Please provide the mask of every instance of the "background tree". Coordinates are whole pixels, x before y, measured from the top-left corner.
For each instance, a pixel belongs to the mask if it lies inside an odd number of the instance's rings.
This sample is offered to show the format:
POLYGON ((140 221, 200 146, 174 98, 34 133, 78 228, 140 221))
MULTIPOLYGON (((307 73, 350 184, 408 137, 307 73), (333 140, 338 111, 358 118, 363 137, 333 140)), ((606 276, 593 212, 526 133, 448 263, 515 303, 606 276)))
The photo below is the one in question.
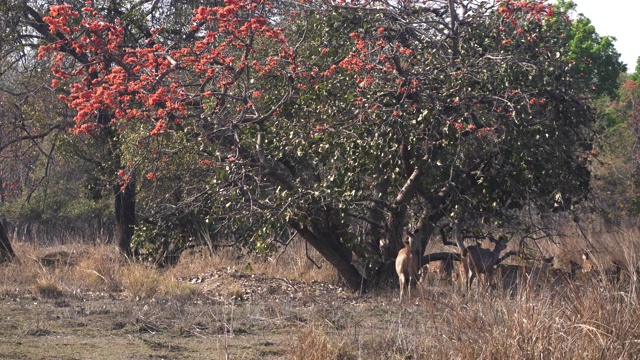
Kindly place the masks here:
MULTIPOLYGON (((51 142, 45 142, 45 138, 65 129, 64 121, 55 121, 60 119, 59 107, 50 103, 56 96, 46 84, 51 78, 50 71, 37 64, 34 59, 33 39, 29 33, 23 33, 18 30, 23 25, 15 14, 21 7, 21 3, 16 1, 8 1, 0 4, 0 25, 7 29, 0 38, 0 111, 3 115, 0 124, 0 222, 5 221, 10 204, 29 197, 41 184, 43 174, 36 174, 40 168, 48 168, 50 156, 54 148, 51 142)), ((0 261, 4 261, 15 257, 7 232, 7 227, 0 223, 0 261)))
MULTIPOLYGON (((568 52, 567 57, 571 67, 571 73, 584 87, 584 92, 595 99, 604 95, 615 96, 618 85, 618 77, 621 73, 625 73, 627 69, 626 65, 620 61, 620 55, 614 47, 615 37, 607 36, 600 36, 596 31, 590 20, 582 14, 578 14, 576 19, 568 25, 565 34, 568 41, 568 52)), ((576 12, 576 4, 572 1, 559 0, 556 5, 561 14, 576 12)))
MULTIPOLYGON (((74 34, 81 36, 72 44, 69 29, 65 27, 59 28, 57 23, 47 24, 45 20, 48 7, 38 6, 37 2, 24 3, 18 9, 25 26, 25 33, 31 32, 38 41, 51 43, 51 49, 55 48, 68 57, 56 71, 63 84, 68 76, 84 76, 83 87, 103 89, 97 83, 102 75, 101 71, 117 64, 104 51, 95 51, 98 42, 102 46, 122 46, 122 50, 128 48, 145 47, 151 52, 154 46, 150 41, 152 28, 158 28, 163 24, 175 24, 181 26, 182 11, 188 4, 184 2, 163 3, 148 1, 133 3, 125 1, 95 2, 95 13, 85 13, 82 9, 89 10, 85 5, 93 6, 93 2, 71 1, 69 5, 59 7, 53 6, 51 15, 67 17, 61 21, 71 20, 74 34), (118 34, 112 32, 114 23, 127 25, 119 27, 118 34), (72 14, 87 15, 87 19, 81 19, 76 16, 72 19, 66 18, 72 14), (65 70, 75 67, 84 73, 69 73, 65 70), (94 59, 98 65, 92 66, 94 59), (106 38, 101 38, 102 34, 106 34, 106 38), (95 17, 100 12, 99 19, 95 17)), ((77 156, 87 161, 96 171, 91 187, 95 189, 103 188, 105 183, 110 185, 114 200, 114 211, 117 228, 118 247, 126 255, 131 256, 131 241, 136 223, 136 172, 125 172, 128 144, 123 143, 128 140, 121 137, 115 121, 117 114, 109 108, 93 107, 92 118, 79 121, 73 132, 82 136, 81 145, 75 147, 74 152, 77 156)), ((77 118, 89 115, 81 112, 77 118)), ((169 29, 166 34, 176 34, 169 29)), ((51 85, 58 86, 58 79, 51 85)))
POLYGON ((640 110, 638 103, 640 96, 640 88, 637 82, 632 79, 636 77, 635 73, 624 79, 618 91, 617 98, 603 105, 603 119, 601 126, 603 130, 603 136, 600 142, 602 149, 602 169, 599 173, 599 179, 602 184, 602 189, 605 199, 615 202, 605 207, 606 215, 610 220, 618 220, 632 214, 637 214, 639 209, 638 194, 639 156, 637 148, 640 137, 639 120, 640 110))

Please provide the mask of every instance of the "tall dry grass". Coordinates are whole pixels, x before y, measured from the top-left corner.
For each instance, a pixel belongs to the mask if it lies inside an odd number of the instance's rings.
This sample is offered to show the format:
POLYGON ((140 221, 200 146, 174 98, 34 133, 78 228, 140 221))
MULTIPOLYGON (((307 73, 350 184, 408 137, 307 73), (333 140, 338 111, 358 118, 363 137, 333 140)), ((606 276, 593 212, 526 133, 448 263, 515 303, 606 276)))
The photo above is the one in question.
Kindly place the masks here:
POLYGON ((205 273, 211 269, 230 268, 243 272, 285 279, 312 282, 310 281, 334 282, 338 279, 337 272, 311 247, 306 247, 303 241, 297 240, 292 242, 286 247, 282 247, 277 251, 271 254, 258 254, 231 248, 222 248, 213 254, 201 249, 185 252, 182 256, 180 261, 169 273, 177 277, 182 278, 196 274, 205 273))
POLYGON ((398 303, 396 290, 374 294, 371 305, 356 309, 348 316, 353 319, 340 327, 329 327, 321 321, 310 322, 292 345, 291 358, 302 358, 301 354, 313 354, 313 358, 336 359, 561 359, 593 358, 608 359, 635 359, 640 353, 640 296, 636 290, 638 261, 640 253, 640 231, 633 229, 618 232, 582 234, 575 232, 571 236, 560 239, 548 239, 535 244, 540 257, 555 257, 553 266, 546 267, 538 263, 530 263, 516 284, 504 282, 503 286, 493 289, 472 288, 468 293, 458 285, 431 281, 421 288, 410 303, 398 303), (589 277, 577 275, 571 278, 569 261, 581 263, 582 251, 590 251, 601 270, 599 274, 589 277), (619 282, 614 283, 604 275, 615 261, 622 265, 623 273, 619 282), (324 354, 318 354, 318 349, 324 349, 324 354))
MULTIPOLYGON (((291 350, 291 358, 300 359, 306 354, 312 354, 314 359, 562 359, 592 358, 617 359, 634 359, 640 352, 640 309, 637 297, 630 296, 624 285, 571 286, 561 289, 548 287, 536 291, 534 286, 522 286, 519 291, 496 290, 492 291, 474 289, 469 293, 441 285, 436 288, 428 288, 406 308, 398 304, 390 297, 380 296, 381 304, 363 308, 355 311, 366 311, 377 319, 377 323, 362 324, 355 321, 345 325, 343 329, 330 328, 319 322, 311 323, 301 332, 291 350)), ((368 316, 355 314, 355 318, 368 316)))
POLYGON ((125 259, 114 246, 103 244, 90 244, 70 241, 63 245, 41 247, 31 243, 15 242, 13 246, 19 261, 1 266, 0 295, 18 294, 26 289, 34 296, 55 297, 65 294, 115 294, 122 297, 141 299, 162 297, 187 298, 198 295, 198 288, 182 280, 220 268, 233 269, 239 272, 293 280, 333 282, 337 281, 337 273, 315 252, 305 248, 303 243, 299 241, 293 242, 288 248, 270 255, 255 254, 235 249, 225 248, 214 254, 202 249, 185 252, 177 265, 166 269, 159 269, 149 265, 125 259), (308 260, 307 254, 313 258, 313 262, 308 260))

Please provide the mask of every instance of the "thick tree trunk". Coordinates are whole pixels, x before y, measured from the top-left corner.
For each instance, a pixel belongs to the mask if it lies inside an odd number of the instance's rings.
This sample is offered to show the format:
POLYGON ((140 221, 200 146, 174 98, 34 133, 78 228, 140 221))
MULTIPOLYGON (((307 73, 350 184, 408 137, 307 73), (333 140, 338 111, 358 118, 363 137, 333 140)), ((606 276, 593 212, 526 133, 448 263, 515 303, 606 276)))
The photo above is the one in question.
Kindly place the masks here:
POLYGON ((357 291, 366 289, 367 284, 366 280, 352 263, 352 252, 344 246, 338 231, 330 226, 320 229, 316 226, 308 227, 304 225, 296 223, 291 223, 290 226, 300 234, 306 242, 313 247, 336 269, 347 285, 352 291, 357 291))
POLYGON ((13 260, 16 256, 13 250, 10 242, 5 228, 0 220, 0 263, 2 263, 13 260))
POLYGON ((391 210, 388 219, 387 244, 383 250, 382 257, 385 262, 395 258, 398 252, 403 246, 403 242, 405 219, 408 205, 415 196, 421 186, 421 182, 424 175, 423 166, 415 168, 403 187, 400 191, 391 205, 391 210))
MULTIPOLYGON (((381 253, 381 239, 382 241, 385 234, 383 226, 385 219, 385 210, 384 208, 373 203, 369 212, 369 218, 371 221, 365 226, 365 239, 370 250, 375 253, 381 253)), ((376 198, 382 200, 386 198, 390 184, 390 180, 386 178, 375 185, 375 193, 376 198)))
POLYGON ((131 242, 134 232, 134 227, 136 223, 135 208, 135 181, 133 178, 122 186, 118 185, 114 186, 115 198, 116 233, 118 247, 123 254, 128 257, 132 257, 131 242))

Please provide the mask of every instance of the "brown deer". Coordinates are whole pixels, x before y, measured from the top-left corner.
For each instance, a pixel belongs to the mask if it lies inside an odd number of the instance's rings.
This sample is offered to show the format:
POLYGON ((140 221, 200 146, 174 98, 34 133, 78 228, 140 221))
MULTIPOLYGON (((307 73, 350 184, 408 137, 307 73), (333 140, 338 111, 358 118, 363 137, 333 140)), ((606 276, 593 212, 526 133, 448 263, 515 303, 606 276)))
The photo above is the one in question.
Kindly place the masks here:
POLYGON ((407 236, 404 242, 405 246, 398 253, 395 264, 397 274, 399 278, 400 294, 400 301, 402 300, 405 287, 408 288, 408 296, 410 297, 411 286, 416 284, 418 280, 419 256, 418 249, 419 247, 414 240, 412 236, 407 236))
POLYGON ((499 260, 501 251, 507 248, 507 244, 504 242, 496 240, 491 236, 488 237, 495 245, 494 249, 490 250, 479 245, 474 245, 466 247, 462 251, 461 257, 464 270, 462 276, 468 290, 469 290, 474 279, 479 276, 482 276, 483 282, 491 284, 494 272, 494 267, 499 260))
POLYGON ((598 267, 594 260, 591 257, 588 252, 583 252, 582 257, 583 261, 582 266, 582 273, 593 273, 598 271, 598 267))
POLYGON ((454 263, 453 269, 451 277, 454 283, 456 283, 460 282, 464 280, 464 266, 462 262, 463 261, 459 261, 454 263))
POLYGON ((421 280, 427 277, 427 273, 432 273, 439 280, 443 280, 447 281, 452 280, 452 277, 454 269, 454 262, 450 259, 445 260, 436 260, 432 261, 425 265, 420 269, 419 276, 421 280))
POLYGON ((597 278, 601 277, 605 280, 611 283, 618 283, 620 279, 622 268, 618 261, 612 261, 612 267, 606 268, 603 269, 591 256, 588 252, 583 252, 582 257, 583 260, 582 265, 582 274, 590 278, 597 278))

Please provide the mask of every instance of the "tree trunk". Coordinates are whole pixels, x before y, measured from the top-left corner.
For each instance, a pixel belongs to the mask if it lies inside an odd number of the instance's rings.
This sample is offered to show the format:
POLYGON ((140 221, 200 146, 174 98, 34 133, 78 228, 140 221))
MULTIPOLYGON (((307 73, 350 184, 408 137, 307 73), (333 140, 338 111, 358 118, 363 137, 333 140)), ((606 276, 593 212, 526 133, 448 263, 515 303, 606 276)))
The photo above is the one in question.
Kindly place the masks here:
POLYGON ((10 242, 5 228, 0 220, 0 263, 2 263, 13 260, 16 256, 13 250, 10 242))
MULTIPOLYGON (((373 203, 369 212, 370 222, 366 224, 365 231, 365 237, 369 250, 377 254, 381 253, 381 242, 385 233, 383 226, 385 219, 385 209, 373 203)), ((382 200, 386 198, 390 184, 390 179, 386 178, 375 185, 375 197, 382 200)), ((361 255, 364 257, 365 253, 361 255)))
POLYGON ((339 233, 330 226, 320 229, 316 226, 308 227, 304 225, 296 223, 290 223, 290 226, 295 230, 331 264, 336 269, 347 285, 351 290, 356 291, 365 289, 367 285, 366 279, 359 273, 357 269, 352 263, 352 254, 350 250, 345 247, 341 240, 339 233))
POLYGON ((131 242, 134 232, 134 227, 136 223, 135 208, 135 180, 132 178, 125 184, 121 186, 117 185, 114 186, 115 198, 116 233, 118 249, 126 256, 132 257, 131 242))
POLYGON ((452 40, 452 59, 454 63, 459 57, 459 51, 460 53, 459 44, 459 32, 457 14, 455 7, 455 0, 448 0, 449 13, 450 17, 450 32, 452 40))
POLYGON ((391 210, 388 217, 387 243, 383 251, 382 257, 385 262, 395 258, 398 252, 403 246, 403 240, 405 220, 408 205, 413 199, 420 188, 422 179, 425 173, 422 166, 415 168, 403 187, 400 191, 391 205, 391 210))

